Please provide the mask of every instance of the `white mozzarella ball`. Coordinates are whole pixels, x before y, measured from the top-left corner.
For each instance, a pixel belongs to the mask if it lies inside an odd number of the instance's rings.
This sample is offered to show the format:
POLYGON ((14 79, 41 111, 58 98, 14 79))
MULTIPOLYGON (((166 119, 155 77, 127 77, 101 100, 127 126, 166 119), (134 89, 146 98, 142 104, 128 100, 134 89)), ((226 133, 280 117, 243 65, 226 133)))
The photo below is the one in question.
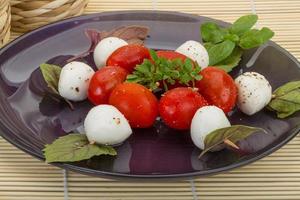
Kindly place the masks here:
POLYGON ((128 44, 126 41, 116 37, 108 37, 106 38, 105 38, 98 43, 94 51, 93 58, 94 56, 94 61, 97 67, 100 68, 105 66, 108 58, 114 51, 123 46, 128 45, 128 44))
POLYGON ((127 139, 132 133, 132 130, 127 120, 124 116, 118 109, 110 105, 106 105, 102 104, 104 105, 99 105, 91 109, 88 114, 84 122, 84 126, 87 137, 90 142, 95 142, 98 144, 113 145, 121 143, 127 139))
POLYGON ((199 148, 203 150, 205 146, 204 141, 207 135, 217 129, 223 128, 231 126, 230 122, 229 121, 223 111, 219 108, 215 106, 206 106, 199 108, 196 112, 192 120, 191 127, 191 137, 194 144, 199 148))
POLYGON ((235 79, 235 83, 238 89, 238 100, 237 104, 240 110, 246 114, 248 115, 252 115, 261 110, 269 103, 272 97, 272 88, 267 79, 262 75, 256 72, 246 72, 235 79))
POLYGON ((176 52, 180 53, 188 57, 194 61, 196 61, 201 68, 203 69, 207 67, 209 63, 209 58, 208 53, 204 46, 200 43, 196 41, 190 40, 184 43, 176 49, 176 52))
POLYGON ((67 64, 62 68, 59 80, 58 87, 59 94, 63 97, 69 100, 76 101, 81 101, 86 99, 87 97, 87 92, 90 80, 94 73, 94 71, 90 66, 86 64, 81 62, 74 61, 67 64))

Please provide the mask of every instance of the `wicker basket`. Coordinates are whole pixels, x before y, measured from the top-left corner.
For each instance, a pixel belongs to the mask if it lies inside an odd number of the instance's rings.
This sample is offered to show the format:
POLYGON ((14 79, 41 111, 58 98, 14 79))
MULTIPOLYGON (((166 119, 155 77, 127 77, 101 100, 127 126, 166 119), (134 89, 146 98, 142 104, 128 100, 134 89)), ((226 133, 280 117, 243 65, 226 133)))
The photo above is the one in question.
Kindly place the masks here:
POLYGON ((10 35, 10 26, 11 16, 10 11, 9 0, 0 0, 0 47, 1 47, 7 42, 8 42, 10 35))
POLYGON ((60 20, 69 17, 76 16, 82 14, 89 0, 9 0, 12 8, 12 30, 18 32, 26 32, 34 29, 46 24, 60 20))

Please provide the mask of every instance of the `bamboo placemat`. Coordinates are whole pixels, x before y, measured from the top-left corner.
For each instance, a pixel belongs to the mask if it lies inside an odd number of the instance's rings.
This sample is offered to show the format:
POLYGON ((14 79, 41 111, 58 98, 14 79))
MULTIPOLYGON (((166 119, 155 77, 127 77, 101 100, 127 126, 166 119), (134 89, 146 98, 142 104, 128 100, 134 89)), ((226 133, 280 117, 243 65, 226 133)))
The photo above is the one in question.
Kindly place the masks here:
MULTIPOLYGON (((0 138, 0 200, 67 200, 93 200, 97 199, 120 200, 161 200, 165 199, 172 200, 194 200, 198 199, 217 200, 225 199, 229 200, 242 199, 276 199, 280 200, 293 199, 300 199, 300 136, 296 136, 290 143, 271 155, 246 167, 240 168, 227 173, 204 178, 191 179, 183 181, 145 182, 129 182, 90 177, 70 172, 66 173, 62 170, 43 163, 27 155, 0 138)), ((85 12, 90 13, 115 10, 146 9, 171 10, 203 15, 231 22, 239 16, 246 13, 255 12, 259 15, 260 19, 258 26, 269 26, 277 33, 273 39, 300 59, 300 0, 217 0, 213 1, 207 0, 155 0, 151 1, 127 0, 91 0, 85 12)), ((18 34, 13 33, 12 38, 17 38, 18 34)))

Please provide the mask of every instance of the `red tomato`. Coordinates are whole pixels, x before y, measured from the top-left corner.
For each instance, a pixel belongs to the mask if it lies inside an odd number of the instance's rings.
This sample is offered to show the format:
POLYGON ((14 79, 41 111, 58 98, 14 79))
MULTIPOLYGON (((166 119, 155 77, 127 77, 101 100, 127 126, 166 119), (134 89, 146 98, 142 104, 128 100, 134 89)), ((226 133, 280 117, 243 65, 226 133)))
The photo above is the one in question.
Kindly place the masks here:
POLYGON ((208 102, 209 104, 214 105, 220 108, 226 113, 227 113, 232 110, 232 109, 235 105, 237 96, 237 89, 235 84, 234 81, 230 75, 229 75, 224 71, 223 70, 216 67, 208 67, 204 69, 199 73, 204 77, 201 80, 196 82, 196 86, 199 90, 199 94, 200 92, 208 102))
POLYGON ((167 91, 160 100, 159 105, 159 112, 161 117, 166 124, 172 128, 177 129, 189 129, 193 117, 196 111, 201 107, 208 105, 206 101, 199 93, 195 91, 190 88, 184 87, 180 87, 167 91))
POLYGON ((178 58, 182 60, 182 61, 186 61, 185 60, 187 57, 184 55, 174 51, 166 50, 160 50, 162 51, 158 51, 156 52, 158 57, 162 57, 170 60, 173 60, 178 58))
POLYGON ((133 83, 124 83, 118 85, 113 91, 109 99, 109 104, 113 105, 123 113, 126 118, 129 122, 132 127, 137 128, 144 128, 151 127, 155 120, 158 115, 158 101, 156 97, 145 87, 139 84, 133 83))
POLYGON ((118 67, 111 66, 107 66, 98 70, 93 76, 90 81, 88 91, 88 97, 91 102, 96 105, 108 103, 109 96, 112 91, 116 86, 117 85, 125 81, 126 77, 128 73, 125 69, 118 67))
POLYGON ((119 48, 111 54, 107 60, 107 65, 110 66, 119 66, 125 69, 130 72, 132 72, 136 66, 137 65, 142 63, 144 59, 149 59, 150 57, 149 51, 146 47, 139 45, 134 44, 130 44, 119 48))

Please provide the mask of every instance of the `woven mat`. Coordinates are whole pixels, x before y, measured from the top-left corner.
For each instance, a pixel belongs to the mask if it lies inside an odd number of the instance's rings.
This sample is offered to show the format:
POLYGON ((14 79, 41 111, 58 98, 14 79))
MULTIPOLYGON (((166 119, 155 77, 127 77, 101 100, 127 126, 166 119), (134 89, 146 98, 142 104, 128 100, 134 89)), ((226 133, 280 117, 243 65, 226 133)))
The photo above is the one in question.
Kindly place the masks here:
MULTIPOLYGON (((276 199, 280 200, 291 199, 300 199, 300 135, 281 149, 269 156, 248 166, 234 170, 230 172, 205 178, 190 179, 185 181, 151 182, 125 182, 99 178, 95 178, 64 171, 41 162, 27 155, 6 142, 0 138, 0 200, 93 200, 98 199, 113 200, 152 200, 156 199, 183 200, 218 200, 225 199, 229 200, 240 199, 276 199)), ((255 11, 260 17, 258 27, 267 26, 273 29, 276 33, 274 40, 300 59, 300 0, 197 0, 148 0, 144 1, 136 0, 90 0, 86 13, 116 10, 145 9, 171 10, 203 15, 231 22, 241 15, 255 11)), ((13 33, 12 38, 19 36, 13 33)))

